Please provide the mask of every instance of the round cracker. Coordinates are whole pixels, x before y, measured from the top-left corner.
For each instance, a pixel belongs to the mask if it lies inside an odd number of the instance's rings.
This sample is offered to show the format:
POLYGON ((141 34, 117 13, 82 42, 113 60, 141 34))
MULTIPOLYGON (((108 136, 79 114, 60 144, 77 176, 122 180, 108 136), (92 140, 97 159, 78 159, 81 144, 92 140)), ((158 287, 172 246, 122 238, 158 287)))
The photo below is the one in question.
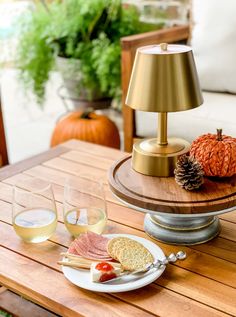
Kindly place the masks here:
POLYGON ((107 249, 108 253, 113 259, 118 260, 119 254, 124 248, 128 246, 133 247, 138 247, 138 245, 139 245, 143 246, 138 242, 132 239, 124 237, 117 237, 112 239, 108 242, 107 249))
POLYGON ((129 246, 124 248, 119 254, 118 259, 122 266, 124 270, 134 271, 136 270, 143 269, 149 264, 153 262, 154 260, 153 256, 148 249, 141 245, 142 246, 136 247, 131 247, 129 246))

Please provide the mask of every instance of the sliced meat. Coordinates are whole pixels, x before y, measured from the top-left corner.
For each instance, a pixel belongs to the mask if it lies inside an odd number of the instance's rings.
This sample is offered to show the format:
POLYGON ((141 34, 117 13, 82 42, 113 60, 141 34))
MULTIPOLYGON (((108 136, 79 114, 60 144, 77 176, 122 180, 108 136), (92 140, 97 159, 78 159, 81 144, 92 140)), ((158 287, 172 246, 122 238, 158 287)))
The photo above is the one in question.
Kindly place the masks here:
POLYGON ((107 251, 107 244, 109 240, 109 239, 98 234, 91 232, 87 232, 89 233, 82 234, 76 239, 73 241, 69 248, 69 253, 76 254, 88 259, 106 261, 111 261, 112 259, 109 255, 107 251))
POLYGON ((73 242, 72 242, 68 250, 69 253, 77 255, 80 255, 76 249, 75 247, 75 243, 73 242))
POLYGON ((88 235, 86 234, 82 234, 77 241, 81 246, 81 247, 85 249, 86 248, 91 253, 95 253, 93 254, 99 256, 104 257, 110 257, 106 251, 101 251, 97 249, 97 248, 93 246, 88 238, 88 235))
POLYGON ((107 238, 92 232, 88 232, 87 234, 88 240, 89 240, 91 245, 96 249, 100 251, 108 253, 107 252, 107 245, 109 241, 109 239, 107 238))
POLYGON ((85 246, 89 246, 88 247, 89 252, 93 253, 99 256, 105 256, 110 257, 107 252, 107 250, 99 250, 96 246, 96 245, 91 243, 90 239, 88 239, 88 236, 83 236, 85 237, 81 237, 79 240, 80 243, 83 244, 84 248, 85 246))
POLYGON ((109 255, 108 254, 104 255, 100 255, 93 252, 88 249, 81 241, 77 240, 75 245, 76 251, 84 257, 86 258, 104 260, 109 260, 111 259, 109 255))
POLYGON ((90 231, 91 232, 87 232, 87 234, 88 238, 94 240, 92 241, 103 242, 107 242, 108 244, 109 238, 103 236, 90 231))
POLYGON ((90 247, 89 251, 95 254, 102 256, 109 256, 107 252, 108 251, 101 251, 97 249, 97 248, 92 245, 90 245, 90 247))

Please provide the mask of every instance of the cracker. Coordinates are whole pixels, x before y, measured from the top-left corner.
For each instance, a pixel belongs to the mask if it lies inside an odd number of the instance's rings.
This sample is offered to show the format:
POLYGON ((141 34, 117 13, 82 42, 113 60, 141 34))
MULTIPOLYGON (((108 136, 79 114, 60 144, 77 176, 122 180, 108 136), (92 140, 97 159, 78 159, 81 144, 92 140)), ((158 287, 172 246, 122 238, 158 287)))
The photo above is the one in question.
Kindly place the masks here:
POLYGON ((108 242, 107 249, 108 253, 113 259, 118 260, 118 256, 120 252, 124 249, 124 247, 128 246, 128 245, 136 247, 134 246, 138 244, 140 244, 139 243, 132 239, 124 237, 118 237, 112 239, 108 242))
POLYGON ((124 237, 117 237, 109 241, 107 249, 110 256, 114 259, 118 260, 121 264, 124 269, 132 271, 141 269, 146 267, 147 264, 152 263, 154 259, 151 253, 140 243, 132 239, 124 237))
POLYGON ((146 265, 152 263, 154 260, 153 255, 143 246, 140 247, 136 248, 127 247, 122 250, 123 251, 119 253, 119 255, 118 259, 122 266, 124 270, 135 271, 133 270, 145 269, 146 265))

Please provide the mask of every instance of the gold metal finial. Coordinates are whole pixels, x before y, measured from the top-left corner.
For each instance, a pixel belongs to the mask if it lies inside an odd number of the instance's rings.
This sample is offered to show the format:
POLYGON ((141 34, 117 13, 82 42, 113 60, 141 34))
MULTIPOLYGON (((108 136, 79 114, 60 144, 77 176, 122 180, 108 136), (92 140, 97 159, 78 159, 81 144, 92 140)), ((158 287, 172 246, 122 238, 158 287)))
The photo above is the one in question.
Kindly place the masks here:
POLYGON ((161 43, 160 46, 162 51, 167 51, 168 45, 167 43, 161 43))

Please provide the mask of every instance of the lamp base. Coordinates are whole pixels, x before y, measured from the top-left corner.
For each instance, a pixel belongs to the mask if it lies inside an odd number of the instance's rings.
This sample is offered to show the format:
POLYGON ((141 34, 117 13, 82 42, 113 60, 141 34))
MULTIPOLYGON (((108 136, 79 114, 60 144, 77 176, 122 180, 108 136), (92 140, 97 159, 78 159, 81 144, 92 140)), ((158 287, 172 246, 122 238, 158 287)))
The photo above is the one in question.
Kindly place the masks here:
POLYGON ((182 139, 176 138, 168 138, 168 145, 158 145, 157 139, 148 139, 139 141, 135 143, 133 147, 132 162, 132 168, 139 173, 151 176, 167 177, 172 176, 179 156, 184 154, 188 152, 190 148, 190 144, 186 141, 182 139))

